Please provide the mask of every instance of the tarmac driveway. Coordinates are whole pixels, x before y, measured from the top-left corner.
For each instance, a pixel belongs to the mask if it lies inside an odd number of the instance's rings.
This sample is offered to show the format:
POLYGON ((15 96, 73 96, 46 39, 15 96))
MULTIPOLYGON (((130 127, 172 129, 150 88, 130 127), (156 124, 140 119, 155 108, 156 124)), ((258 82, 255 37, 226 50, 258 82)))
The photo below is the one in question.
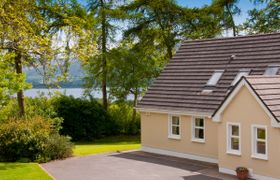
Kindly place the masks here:
POLYGON ((228 180, 236 179, 234 177, 218 173, 217 165, 213 164, 197 161, 160 155, 138 151, 130 151, 130 152, 102 154, 87 156, 69 158, 65 160, 55 161, 40 165, 52 176, 58 180, 228 180))

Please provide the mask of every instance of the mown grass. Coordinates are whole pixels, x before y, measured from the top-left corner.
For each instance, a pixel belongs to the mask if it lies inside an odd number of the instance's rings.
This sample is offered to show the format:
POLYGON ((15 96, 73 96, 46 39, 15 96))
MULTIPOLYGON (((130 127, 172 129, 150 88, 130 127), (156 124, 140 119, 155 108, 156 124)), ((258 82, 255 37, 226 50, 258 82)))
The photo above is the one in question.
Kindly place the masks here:
POLYGON ((76 156, 81 156, 94 154, 110 152, 114 152, 125 151, 129 150, 140 149, 140 137, 138 136, 116 136, 112 137, 108 137, 90 142, 77 142, 75 143, 74 154, 76 156))
POLYGON ((37 163, 12 163, 0 162, 0 179, 3 180, 51 180, 52 178, 45 172, 41 169, 37 163))

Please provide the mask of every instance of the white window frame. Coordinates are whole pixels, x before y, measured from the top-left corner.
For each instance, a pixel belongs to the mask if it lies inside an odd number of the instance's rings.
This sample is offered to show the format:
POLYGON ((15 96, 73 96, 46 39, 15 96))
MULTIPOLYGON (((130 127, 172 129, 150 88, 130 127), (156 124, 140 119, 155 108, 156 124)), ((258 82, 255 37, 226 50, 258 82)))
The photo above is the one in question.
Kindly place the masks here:
POLYGON ((237 75, 236 75, 234 80, 232 82, 231 86, 233 86, 244 76, 245 76, 249 75, 251 70, 249 69, 243 69, 239 71, 237 75))
POLYGON ((179 115, 173 114, 169 114, 168 119, 168 138, 173 139, 181 139, 181 116, 179 115), (179 126, 178 124, 179 130, 179 135, 175 134, 172 133, 172 128, 174 125, 172 123, 172 117, 175 117, 173 116, 179 117, 179 126))
POLYGON ((241 154, 241 124, 239 123, 228 122, 226 126, 227 130, 227 154, 237 155, 240 156, 241 154), (239 140, 239 150, 232 149, 231 146, 232 141, 232 137, 234 138, 238 138, 239 140), (232 126, 238 126, 239 132, 239 136, 233 136, 232 133, 232 126))
POLYGON ((215 70, 210 78, 207 82, 206 86, 216 86, 221 78, 224 72, 224 70, 215 70))
POLYGON ((268 135, 267 126, 263 125, 257 125, 255 124, 251 126, 251 145, 252 153, 251 157, 253 158, 265 160, 268 160, 268 135), (266 142, 265 143, 265 150, 266 154, 263 154, 257 153, 257 141, 260 141, 266 142), (264 129, 265 131, 265 140, 260 140, 260 139, 258 140, 257 137, 257 129, 264 129))
POLYGON ((197 117, 192 117, 192 141, 195 142, 205 143, 205 118, 203 117, 199 117, 195 116, 197 117), (195 137, 195 129, 203 129, 203 135, 204 135, 203 139, 201 138, 199 138, 195 137), (197 119, 203 119, 203 124, 204 126, 202 127, 196 126, 195 122, 196 120, 197 119))

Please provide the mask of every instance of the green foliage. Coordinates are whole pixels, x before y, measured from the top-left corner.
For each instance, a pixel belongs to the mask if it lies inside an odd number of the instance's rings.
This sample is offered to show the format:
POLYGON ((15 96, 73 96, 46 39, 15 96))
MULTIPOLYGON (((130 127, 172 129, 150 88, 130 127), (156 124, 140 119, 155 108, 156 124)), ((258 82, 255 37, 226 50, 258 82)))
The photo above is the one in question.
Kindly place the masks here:
POLYGON ((52 128, 53 128, 58 131, 61 129, 61 123, 63 122, 63 118, 59 117, 56 112, 54 108, 53 104, 55 100, 56 96, 53 96, 53 98, 49 99, 46 97, 42 95, 39 96, 34 98, 26 98, 26 112, 25 117, 30 118, 31 118, 35 116, 41 116, 45 118, 50 120, 52 124, 52 128))
POLYGON ((94 31, 98 31, 97 36, 98 53, 92 54, 88 54, 84 66, 87 73, 85 80, 86 81, 85 86, 89 92, 95 87, 101 87, 102 91, 103 108, 104 107, 106 111, 108 106, 107 93, 107 78, 108 74, 107 57, 109 43, 113 43, 116 33, 116 27, 112 21, 118 21, 121 14, 117 9, 117 6, 122 2, 115 0, 106 1, 102 0, 88 0, 88 7, 89 11, 88 14, 96 19, 96 23, 93 25, 94 31))
POLYGON ((32 161, 36 160, 41 154, 44 150, 48 137, 51 132, 51 124, 47 121, 40 117, 35 117, 29 120, 27 119, 9 119, 9 121, 0 124, 0 159, 7 161, 14 161, 18 160, 22 158, 26 158, 32 161))
POLYGON ((266 33, 279 32, 280 30, 280 1, 276 0, 255 0, 255 3, 262 3, 267 2, 267 4, 264 8, 260 9, 254 9, 249 11, 249 17, 243 25, 242 29, 250 34, 266 33))
POLYGON ((23 89, 29 88, 31 87, 29 84, 25 83, 25 74, 17 74, 14 70, 14 66, 13 68, 12 64, 6 63, 8 62, 12 61, 10 60, 15 56, 11 53, 7 54, 3 54, 5 55, 0 54, 0 74, 1 72, 0 81, 0 109, 4 107, 4 105, 6 105, 9 99, 9 96, 23 89))
POLYGON ((68 135, 72 137, 74 141, 81 140, 92 140, 95 138, 99 138, 103 136, 108 135, 114 134, 116 130, 116 126, 107 113, 99 103, 95 101, 91 100, 77 98, 77 99, 71 96, 70 97, 66 96, 61 96, 56 98, 53 103, 58 117, 62 117, 64 120, 62 124, 62 128, 60 132, 63 134, 68 135))
POLYGON ((10 118, 17 116, 18 112, 19 112, 18 109, 17 103, 16 99, 9 99, 9 101, 7 101, 5 105, 0 109, 0 123, 2 123, 4 121, 8 120, 10 118))
POLYGON ((126 103, 115 103, 111 105, 110 106, 108 110, 113 120, 117 126, 118 128, 118 134, 127 135, 131 135, 140 134, 140 116, 138 113, 135 119, 133 119, 133 106, 129 105, 126 103))
POLYGON ((238 31, 237 26, 234 21, 234 16, 236 15, 240 15, 241 11, 241 9, 237 6, 237 2, 238 4, 239 0, 214 0, 212 6, 218 10, 219 12, 220 10, 219 17, 219 18, 222 24, 222 27, 226 30, 232 30, 233 32, 233 36, 235 36, 239 33, 236 31, 238 31))
MULTIPOLYGON (((52 128, 56 129, 57 131, 61 129, 61 124, 63 120, 61 117, 58 117, 52 104, 55 98, 49 99, 48 98, 43 96, 43 95, 38 96, 40 97, 30 98, 25 98, 26 104, 26 109, 25 118, 31 119, 33 117, 40 116, 50 121, 52 125, 52 128)), ((0 109, 0 123, 4 121, 7 121, 12 118, 18 118, 20 117, 16 99, 12 98, 14 99, 10 99, 2 109, 0 109)))
POLYGON ((68 138, 59 136, 53 126, 52 122, 48 119, 39 116, 35 116, 29 119, 13 118, 10 119, 5 122, 0 123, 0 160, 5 161, 39 161, 39 162, 63 158, 71 156, 72 150, 72 146, 68 138))
POLYGON ((55 134, 51 134, 48 139, 45 147, 43 153, 43 160, 46 161, 56 159, 63 159, 71 156, 73 152, 72 150, 73 146, 73 145, 70 140, 70 137, 66 136, 62 136, 57 133, 53 133, 55 134))
POLYGON ((133 94, 137 100, 140 95, 146 90, 152 79, 158 76, 160 72, 163 68, 166 63, 165 58, 161 56, 162 54, 157 51, 151 46, 147 46, 145 47, 138 43, 134 45, 131 41, 126 41, 122 42, 120 46, 111 50, 108 57, 110 61, 109 68, 110 73, 108 77, 109 82, 110 86, 110 94, 117 98, 119 100, 125 100, 128 94, 133 94))
POLYGON ((132 24, 125 33, 126 37, 130 36, 140 42, 143 46, 149 44, 155 47, 160 51, 165 54, 166 58, 167 59, 171 58, 175 51, 176 46, 184 37, 197 39, 198 38, 212 37, 220 32, 219 25, 218 26, 219 21, 216 21, 215 13, 208 7, 203 7, 202 9, 182 7, 177 4, 175 0, 155 0, 151 1, 141 0, 131 1, 128 5, 121 7, 128 15, 128 21, 132 24))
POLYGON ((8 68, 7 75, 0 79, 0 106, 4 98, 2 96, 8 93, 6 89, 18 91, 17 95, 20 113, 23 116, 25 112, 23 94, 23 90, 26 89, 25 76, 23 72, 23 67, 31 67, 37 69, 43 77, 44 84, 54 85, 66 79, 67 74, 69 68, 70 60, 74 58, 76 54, 80 54, 78 51, 82 45, 84 40, 88 38, 86 34, 88 32, 85 28, 88 21, 86 12, 77 1, 73 0, 60 1, 60 0, 41 1, 31 0, 2 0, 0 3, 0 60, 0 71, 2 74, 2 62, 8 68), (12 67, 15 72, 11 74, 12 67), (13 79, 8 83, 5 81, 13 79), (2 59, 2 56, 7 58, 2 59))

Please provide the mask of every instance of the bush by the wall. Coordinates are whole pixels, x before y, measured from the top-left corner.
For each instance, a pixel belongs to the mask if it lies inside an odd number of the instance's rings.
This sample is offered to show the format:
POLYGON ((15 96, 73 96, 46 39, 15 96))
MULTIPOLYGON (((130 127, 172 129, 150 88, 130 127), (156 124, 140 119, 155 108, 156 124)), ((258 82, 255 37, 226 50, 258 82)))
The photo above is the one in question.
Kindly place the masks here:
POLYGON ((108 111, 113 121, 114 121, 118 128, 118 134, 129 135, 135 135, 140 133, 140 115, 136 113, 136 117, 137 118, 133 119, 133 106, 128 104, 129 103, 113 103, 115 104, 111 104, 108 111))
MULTIPOLYGON (((61 144, 68 144, 69 140, 64 139, 55 143, 51 142, 52 134, 56 133, 56 129, 53 128, 52 121, 43 117, 35 116, 31 118, 11 118, 4 122, 6 123, 0 123, 0 160, 5 161, 17 161, 23 159, 30 161, 43 161, 50 160, 61 157, 50 156, 56 153, 61 154, 65 153, 68 156, 72 155, 69 152, 73 148, 69 146, 66 148, 62 147, 61 149, 53 149, 51 153, 46 152, 50 150, 49 146, 54 145, 61 148, 61 144)), ((66 157, 65 155, 60 158, 66 157)))
POLYGON ((83 140, 92 140, 95 138, 99 138, 107 135, 111 135, 115 134, 116 130, 116 124, 112 121, 110 117, 100 104, 96 101, 85 99, 75 98, 71 96, 60 96, 55 99, 53 104, 54 104, 55 109, 58 116, 63 118, 62 128, 60 132, 65 135, 71 136, 74 141, 83 140))

